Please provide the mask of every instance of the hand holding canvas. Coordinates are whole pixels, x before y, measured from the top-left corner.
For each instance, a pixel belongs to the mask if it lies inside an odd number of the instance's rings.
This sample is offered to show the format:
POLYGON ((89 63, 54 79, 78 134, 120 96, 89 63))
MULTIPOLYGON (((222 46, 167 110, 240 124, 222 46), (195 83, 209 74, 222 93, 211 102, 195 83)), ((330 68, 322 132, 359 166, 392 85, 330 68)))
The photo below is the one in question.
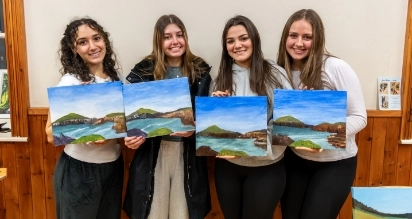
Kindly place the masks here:
POLYGON ((189 136, 193 135, 194 131, 186 131, 182 132, 175 132, 170 134, 170 136, 174 136, 185 137, 191 137, 189 136))
POLYGON ((145 138, 141 136, 137 137, 138 136, 133 136, 131 137, 125 137, 124 139, 125 145, 129 148, 133 149, 137 149, 144 143, 146 139, 145 138))

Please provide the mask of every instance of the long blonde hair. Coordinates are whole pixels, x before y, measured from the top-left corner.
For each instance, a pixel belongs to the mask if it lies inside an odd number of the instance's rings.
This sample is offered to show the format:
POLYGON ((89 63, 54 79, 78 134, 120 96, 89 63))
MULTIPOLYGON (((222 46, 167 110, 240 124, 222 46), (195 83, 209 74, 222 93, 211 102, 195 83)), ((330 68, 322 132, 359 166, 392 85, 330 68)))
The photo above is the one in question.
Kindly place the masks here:
POLYGON ((154 76, 155 80, 160 80, 164 79, 166 72, 167 64, 165 60, 165 54, 162 48, 164 31, 167 25, 171 24, 175 24, 182 30, 186 46, 185 52, 182 56, 182 60, 181 69, 183 76, 189 77, 189 80, 193 83, 198 73, 202 72, 203 68, 199 65, 205 61, 191 52, 188 42, 188 37, 186 29, 183 23, 176 15, 171 14, 161 16, 157 21, 154 28, 153 41, 153 52, 145 58, 151 60, 155 62, 154 72, 154 76))
POLYGON ((322 68, 324 61, 324 56, 331 56, 325 47, 325 32, 324 27, 322 21, 320 17, 314 10, 308 9, 303 9, 293 13, 286 23, 283 30, 279 47, 278 55, 277 64, 285 69, 288 75, 290 80, 292 81, 291 72, 291 64, 293 61, 292 57, 289 55, 286 49, 286 43, 289 33, 291 27, 293 23, 300 20, 304 20, 311 24, 312 28, 312 47, 310 51, 308 56, 303 61, 303 69, 301 69, 300 79, 303 84, 309 88, 313 88, 317 90, 323 90, 325 86, 330 88, 330 85, 324 81, 322 81, 322 68))

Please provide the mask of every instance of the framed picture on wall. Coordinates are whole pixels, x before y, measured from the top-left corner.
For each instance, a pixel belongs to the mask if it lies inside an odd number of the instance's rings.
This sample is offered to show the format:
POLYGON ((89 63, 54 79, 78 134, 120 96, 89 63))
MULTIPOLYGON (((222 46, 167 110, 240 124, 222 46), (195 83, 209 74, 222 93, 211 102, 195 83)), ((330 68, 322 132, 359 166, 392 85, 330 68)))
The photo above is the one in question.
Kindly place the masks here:
POLYGON ((1 69, 0 72, 0 81, 1 85, 0 94, 0 118, 10 118, 10 108, 9 104, 8 85, 8 77, 7 70, 5 69, 1 69))

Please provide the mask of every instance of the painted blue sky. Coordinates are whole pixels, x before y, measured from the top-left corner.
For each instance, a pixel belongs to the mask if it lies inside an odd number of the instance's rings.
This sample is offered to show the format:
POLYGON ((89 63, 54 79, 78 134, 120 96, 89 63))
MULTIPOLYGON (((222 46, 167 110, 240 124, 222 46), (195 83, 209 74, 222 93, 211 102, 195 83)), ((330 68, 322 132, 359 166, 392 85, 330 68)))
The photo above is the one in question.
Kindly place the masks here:
POLYGON ((274 90, 274 120, 281 117, 291 115, 306 124, 315 125, 325 122, 333 123, 338 122, 346 122, 346 92, 344 91, 302 90, 274 90))
POLYGON ((212 125, 216 125, 223 129, 243 133, 256 130, 267 129, 267 98, 263 96, 258 97, 196 97, 196 131, 198 132, 203 130, 212 125))
POLYGON ((114 112, 123 112, 122 86, 121 82, 111 82, 107 83, 102 83, 86 85, 65 86, 48 88, 48 94, 51 113, 51 120, 54 121, 61 117, 66 115, 69 113, 76 113, 88 117, 94 117, 99 118, 114 112))
POLYGON ((189 89, 188 81, 187 76, 183 78, 169 79, 150 82, 146 82, 131 84, 125 84, 123 88, 123 95, 125 108, 125 112, 126 116, 137 110, 141 108, 151 109, 160 112, 167 112, 176 110, 180 108, 191 107, 191 103, 189 89))
POLYGON ((377 210, 384 213, 399 214, 408 213, 412 213, 412 188, 359 188, 354 187, 352 190, 352 196, 356 199, 364 204, 377 210))

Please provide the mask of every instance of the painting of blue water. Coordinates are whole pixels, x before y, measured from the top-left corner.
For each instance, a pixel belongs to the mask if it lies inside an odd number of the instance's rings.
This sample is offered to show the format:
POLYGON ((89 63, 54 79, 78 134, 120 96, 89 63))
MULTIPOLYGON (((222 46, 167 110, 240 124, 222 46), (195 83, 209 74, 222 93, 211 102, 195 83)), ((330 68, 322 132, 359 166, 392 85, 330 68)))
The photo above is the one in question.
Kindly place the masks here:
POLYGON ((252 97, 196 97, 196 155, 201 156, 266 156, 267 144, 267 98, 263 96, 256 96, 252 97))
POLYGON ((412 218, 412 187, 352 187, 353 218, 356 219, 378 218, 391 219, 408 219, 412 218))
POLYGON ((50 107, 50 114, 54 139, 54 145, 60 145, 90 142, 107 139, 121 138, 126 136, 126 131, 122 92, 122 86, 121 82, 110 82, 103 83, 84 85, 54 87, 48 88, 48 96, 50 107))
POLYGON ((127 136, 142 136, 147 138, 151 137, 169 135, 175 132, 191 131, 195 130, 194 123, 192 105, 187 77, 130 84, 124 84, 123 89, 124 107, 126 118, 127 136))
POLYGON ((309 90, 287 90, 275 89, 274 92, 273 120, 274 122, 272 134, 272 145, 281 145, 295 147, 304 147, 320 149, 345 150, 346 146, 346 113, 347 95, 346 91, 309 90))

